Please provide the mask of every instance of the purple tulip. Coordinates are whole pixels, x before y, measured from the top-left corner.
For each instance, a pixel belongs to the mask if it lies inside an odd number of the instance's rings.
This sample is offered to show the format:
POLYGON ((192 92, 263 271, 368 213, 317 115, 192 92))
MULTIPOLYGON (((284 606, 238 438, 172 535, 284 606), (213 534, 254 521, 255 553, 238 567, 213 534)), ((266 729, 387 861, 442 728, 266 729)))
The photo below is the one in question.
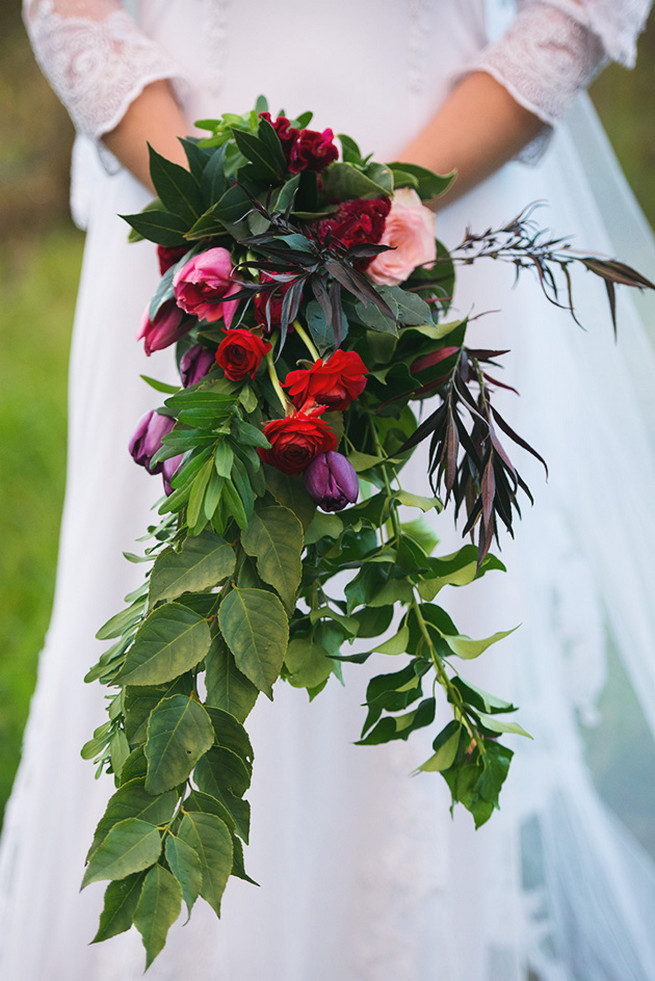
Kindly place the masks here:
POLYGON ((335 451, 329 451, 316 457, 304 472, 304 482, 306 489, 315 502, 325 511, 338 511, 346 507, 348 503, 355 503, 358 497, 359 487, 357 474, 352 466, 345 456, 335 451))
POLYGON ((136 463, 144 467, 151 473, 162 473, 162 463, 151 466, 151 459, 161 447, 163 437, 171 431, 175 423, 175 419, 160 414, 151 409, 140 421, 134 434, 129 442, 129 451, 136 463))
POLYGON ((190 349, 185 352, 180 361, 179 369, 183 386, 188 387, 195 384, 205 377, 211 367, 215 362, 215 356, 206 348, 199 344, 195 344, 190 349))
POLYGON ((162 474, 165 492, 168 497, 172 492, 171 480, 179 468, 183 458, 183 454, 169 458, 163 461, 162 468, 162 474))
POLYGON ((187 317, 187 323, 182 327, 184 314, 172 299, 163 303, 155 315, 154 319, 150 318, 148 308, 144 313, 140 326, 137 340, 143 339, 145 352, 148 357, 154 351, 166 348, 183 336, 193 325, 193 321, 187 317))

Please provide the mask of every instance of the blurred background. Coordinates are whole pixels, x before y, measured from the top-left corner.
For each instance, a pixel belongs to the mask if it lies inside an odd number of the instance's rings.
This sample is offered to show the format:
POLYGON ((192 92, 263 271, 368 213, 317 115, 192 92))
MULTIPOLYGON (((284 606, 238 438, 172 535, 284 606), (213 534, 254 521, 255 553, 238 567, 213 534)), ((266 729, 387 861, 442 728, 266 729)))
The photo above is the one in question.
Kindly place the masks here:
MULTIPOLYGON (((68 173, 73 131, 67 116, 36 67, 21 23, 19 0, 5 0, 0 6, 0 224, 4 246, 0 251, 0 277, 3 284, 0 323, 0 822, 17 763, 21 737, 34 682, 37 656, 47 627, 53 591, 59 519, 64 487, 66 420, 66 379, 69 339, 84 236, 72 226, 68 211, 68 173)), ((651 224, 655 225, 655 135, 652 112, 652 94, 655 89, 655 16, 649 30, 641 37, 638 68, 632 73, 612 65, 596 82, 590 91, 628 178, 651 224)), ((655 270, 642 270, 653 277, 655 270)))

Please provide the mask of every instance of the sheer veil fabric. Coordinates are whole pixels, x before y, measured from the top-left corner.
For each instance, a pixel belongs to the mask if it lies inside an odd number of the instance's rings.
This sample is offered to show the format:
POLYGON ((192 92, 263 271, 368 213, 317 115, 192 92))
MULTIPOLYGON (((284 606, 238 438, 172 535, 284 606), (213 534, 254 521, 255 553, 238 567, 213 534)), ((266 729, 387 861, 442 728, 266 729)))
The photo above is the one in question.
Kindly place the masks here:
MULTIPOLYGON (((448 815, 448 794, 438 777, 408 775, 429 753, 429 742, 366 748, 352 746, 362 719, 363 669, 353 666, 344 689, 335 682, 309 707, 303 694, 279 685, 273 705, 260 699, 251 719, 256 761, 252 792, 253 827, 245 865, 261 887, 230 881, 220 923, 199 903, 188 925, 177 924, 148 976, 157 981, 188 975, 199 981, 356 981, 650 981, 655 975, 655 835, 653 831, 655 760, 655 605, 650 571, 655 541, 650 505, 655 479, 652 379, 655 357, 645 324, 655 311, 649 302, 622 298, 618 344, 613 340, 603 287, 582 274, 574 282, 583 331, 543 299, 528 276, 512 289, 513 269, 491 263, 462 271, 455 301, 457 315, 480 314, 470 329, 485 346, 510 347, 505 376, 523 395, 504 398, 507 415, 549 461, 550 479, 518 456, 537 501, 502 552, 510 570, 443 599, 460 630, 477 637, 520 623, 520 629, 463 674, 478 684, 515 700, 534 741, 520 741, 500 812, 478 833, 467 814, 448 815)), ((92 636, 141 575, 120 556, 142 532, 159 489, 130 459, 125 448, 138 418, 157 400, 138 375, 172 376, 171 359, 166 351, 147 362, 133 336, 157 277, 155 256, 148 245, 129 246, 118 214, 136 211, 147 201, 144 190, 87 142, 74 189, 89 226, 71 357, 68 478, 55 603, 0 851, 0 976, 8 981, 134 981, 143 974, 143 951, 136 931, 91 947, 103 887, 78 892, 86 849, 111 787, 79 758, 79 748, 103 718, 103 693, 80 680, 101 649, 92 636)), ((391 159, 437 108, 455 78, 485 56, 486 43, 510 23, 514 12, 503 0, 431 3, 426 0, 334 0, 328 14, 301 0, 272 5, 222 0, 143 0, 136 11, 149 67, 144 75, 174 78, 190 119, 248 107, 265 91, 274 110, 316 109, 316 125, 352 134, 379 159, 391 159)), ((655 276, 655 244, 587 101, 580 97, 533 167, 516 161, 437 218, 437 234, 453 247, 468 224, 477 229, 504 222, 532 201, 547 201, 537 216, 557 234, 573 235, 575 246, 628 260, 655 276)), ((608 3, 550 3, 560 13, 592 12, 599 37, 608 3)), ((86 9, 112 4, 66 0, 73 35, 86 9)), ((409 466, 406 482, 425 489, 425 461, 409 466)), ((646 5, 630 0, 623 5, 639 28, 646 5)), ((448 550, 458 538, 436 519, 448 550)), ((57 2, 31 2, 55 17, 57 2)))

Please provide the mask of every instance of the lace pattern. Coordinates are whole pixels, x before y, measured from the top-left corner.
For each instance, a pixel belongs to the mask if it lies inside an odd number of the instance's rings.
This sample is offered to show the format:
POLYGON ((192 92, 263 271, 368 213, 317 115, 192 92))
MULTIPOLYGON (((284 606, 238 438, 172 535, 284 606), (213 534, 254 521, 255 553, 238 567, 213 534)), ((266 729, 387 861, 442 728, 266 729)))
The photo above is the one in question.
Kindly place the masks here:
POLYGON ((140 31, 130 16, 114 0, 25 0, 23 8, 25 22, 38 63, 59 97, 68 110, 78 131, 95 139, 114 128, 123 116, 127 108, 147 84, 157 80, 170 79, 183 87, 183 77, 168 55, 140 31))

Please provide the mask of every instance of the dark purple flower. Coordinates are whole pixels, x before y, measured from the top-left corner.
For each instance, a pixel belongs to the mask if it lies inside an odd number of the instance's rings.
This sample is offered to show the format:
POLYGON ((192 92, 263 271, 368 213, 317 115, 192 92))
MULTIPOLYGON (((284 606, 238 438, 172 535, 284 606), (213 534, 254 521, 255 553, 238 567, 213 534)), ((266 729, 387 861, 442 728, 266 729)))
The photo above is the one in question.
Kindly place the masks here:
POLYGON ((160 414, 151 409, 140 421, 134 434, 129 442, 129 451, 136 463, 144 467, 151 473, 162 473, 162 463, 151 466, 151 459, 161 447, 163 437, 171 431, 175 423, 175 419, 160 414))
POLYGON ((165 492, 168 497, 172 492, 171 480, 179 468, 183 458, 183 454, 164 460, 161 468, 165 492))
POLYGON ((355 503, 357 499, 359 490, 358 477, 353 467, 345 456, 335 451, 329 451, 316 457, 304 472, 304 482, 306 489, 315 502, 325 511, 338 511, 346 507, 348 503, 355 503))
POLYGON ((150 318, 148 308, 144 313, 139 329, 137 340, 143 339, 145 352, 148 357, 153 351, 162 350, 178 340, 182 336, 192 327, 194 322, 187 317, 184 325, 184 315, 173 300, 168 300, 163 303, 155 315, 154 319, 150 318))
POLYGON ((185 388, 195 384, 205 377, 210 368, 214 363, 215 359, 214 354, 200 344, 196 344, 185 352, 180 361, 179 369, 182 383, 185 388))

